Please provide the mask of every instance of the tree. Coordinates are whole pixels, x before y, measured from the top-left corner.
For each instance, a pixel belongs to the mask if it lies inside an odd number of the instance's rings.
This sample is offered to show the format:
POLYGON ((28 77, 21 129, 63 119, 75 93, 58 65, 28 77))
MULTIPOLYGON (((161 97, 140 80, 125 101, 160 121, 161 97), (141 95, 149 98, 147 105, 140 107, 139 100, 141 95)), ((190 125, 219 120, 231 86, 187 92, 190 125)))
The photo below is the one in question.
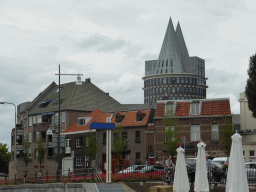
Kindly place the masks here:
POLYGON ((9 161, 11 158, 11 153, 8 151, 7 144, 0 143, 0 166, 1 164, 0 169, 0 173, 4 173, 8 174, 9 166, 9 161))
POLYGON ((23 151, 22 158, 26 166, 26 172, 27 170, 27 166, 32 160, 31 156, 30 158, 29 155, 29 151, 31 143, 29 141, 29 137, 27 134, 24 139, 23 146, 23 151))
POLYGON ((225 114, 222 118, 224 122, 224 125, 222 129, 221 128, 221 132, 223 136, 221 142, 222 143, 224 147, 224 151, 229 158, 230 154, 232 142, 232 138, 231 137, 234 133, 234 126, 232 122, 232 116, 225 116, 225 114))
POLYGON ((163 143, 165 146, 167 151, 172 157, 176 155, 176 150, 180 141, 179 135, 178 133, 179 127, 177 123, 178 123, 179 119, 173 117, 169 117, 170 116, 174 116, 174 114, 172 110, 171 110, 167 112, 168 117, 165 117, 162 120, 165 126, 165 130, 164 135, 165 133, 165 140, 164 138, 163 143))
POLYGON ((256 99, 255 101, 256 95, 256 52, 254 56, 253 54, 250 58, 249 64, 249 68, 247 72, 249 76, 249 78, 247 80, 247 84, 245 89, 245 93, 248 100, 248 107, 252 112, 253 117, 256 118, 256 99))
POLYGON ((116 159, 120 159, 120 157, 122 150, 126 147, 128 143, 127 138, 127 136, 122 134, 124 129, 123 127, 118 127, 115 129, 114 136, 114 142, 112 142, 112 146, 115 148, 112 150, 115 154, 116 156, 116 159))
POLYGON ((36 141, 38 145, 37 149, 36 147, 37 152, 36 150, 37 156, 37 161, 39 162, 40 166, 40 170, 41 172, 41 167, 44 162, 45 159, 44 158, 46 150, 45 143, 43 142, 45 142, 43 138, 42 137, 41 135, 36 141))
POLYGON ((99 150, 99 148, 98 150, 99 146, 97 140, 97 133, 93 133, 91 130, 90 135, 91 136, 87 137, 86 138, 85 144, 86 156, 90 158, 91 161, 95 156, 99 150))

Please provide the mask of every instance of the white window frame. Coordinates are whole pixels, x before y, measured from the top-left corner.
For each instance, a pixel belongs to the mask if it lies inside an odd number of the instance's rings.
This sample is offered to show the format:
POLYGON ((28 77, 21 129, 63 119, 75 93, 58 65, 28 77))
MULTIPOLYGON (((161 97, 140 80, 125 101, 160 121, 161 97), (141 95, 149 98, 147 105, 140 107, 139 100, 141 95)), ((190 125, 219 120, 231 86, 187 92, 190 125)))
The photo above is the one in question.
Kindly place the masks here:
POLYGON ((38 123, 35 121, 37 120, 35 115, 34 117, 33 115, 33 124, 34 124, 38 123))
POLYGON ((65 112, 62 112, 61 115, 61 122, 65 122, 65 112))
POLYGON ((200 105, 201 107, 200 102, 192 102, 190 105, 190 114, 193 115, 200 115, 201 111, 200 110, 200 105))
POLYGON ((32 126, 32 116, 30 116, 29 119, 29 126, 32 126))
POLYGON ((66 139, 66 144, 65 145, 66 147, 70 147, 70 145, 71 139, 66 139))
POLYGON ((37 121, 38 125, 40 123, 42 123, 42 116, 37 116, 37 121))
POLYGON ((76 147, 82 147, 82 144, 81 137, 76 137, 76 147))
POLYGON ((57 112, 54 116, 54 119, 55 125, 58 125, 58 120, 59 116, 57 112))
POLYGON ((211 127, 211 137, 212 141, 219 141, 219 125, 217 124, 212 124, 211 127), (215 133, 217 138, 214 138, 214 135, 215 133))
POLYGON ((40 135, 39 132, 36 132, 36 140, 39 139, 40 135))
POLYGON ((76 156, 76 166, 82 166, 82 156, 76 156))
POLYGON ((255 156, 255 150, 249 150, 249 155, 250 159, 252 157, 254 158, 255 156), (251 154, 251 152, 253 152, 253 156, 251 154))
POLYGON ((32 133, 30 131, 28 135, 29 135, 29 142, 32 142, 32 133))
POLYGON ((199 141, 201 138, 201 134, 200 125, 191 125, 191 129, 190 132, 191 130, 190 137, 191 142, 195 141, 199 141))
POLYGON ((172 111, 173 114, 167 114, 170 115, 175 115, 175 111, 176 107, 175 102, 167 102, 165 105, 165 114, 169 113, 168 112, 168 111, 172 111))

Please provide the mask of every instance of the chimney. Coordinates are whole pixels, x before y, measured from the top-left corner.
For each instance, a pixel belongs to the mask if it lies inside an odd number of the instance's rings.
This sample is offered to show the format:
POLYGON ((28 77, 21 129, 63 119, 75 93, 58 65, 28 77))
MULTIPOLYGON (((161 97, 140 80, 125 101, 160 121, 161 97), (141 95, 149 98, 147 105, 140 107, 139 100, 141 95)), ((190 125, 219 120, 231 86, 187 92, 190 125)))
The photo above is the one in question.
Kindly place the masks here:
POLYGON ((86 81, 84 82, 90 83, 92 81, 90 80, 92 79, 88 78, 84 80, 86 81))

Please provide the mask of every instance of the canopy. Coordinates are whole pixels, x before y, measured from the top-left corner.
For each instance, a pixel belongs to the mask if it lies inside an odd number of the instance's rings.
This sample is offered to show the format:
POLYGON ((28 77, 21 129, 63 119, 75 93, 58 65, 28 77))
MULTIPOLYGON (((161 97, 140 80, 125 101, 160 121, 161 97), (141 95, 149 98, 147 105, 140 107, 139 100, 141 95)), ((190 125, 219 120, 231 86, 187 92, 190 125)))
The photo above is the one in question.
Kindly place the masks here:
POLYGON ((242 137, 240 134, 236 133, 231 137, 232 139, 232 143, 230 156, 229 161, 228 171, 226 187, 226 192, 249 192, 248 184, 245 167, 244 160, 242 145, 242 137))
POLYGON ((199 142, 197 146, 198 148, 198 152, 196 162, 196 169, 195 180, 195 184, 194 191, 199 192, 209 192, 209 187, 207 175, 206 163, 206 159, 205 150, 206 144, 203 142, 199 142))
POLYGON ((177 155, 176 166, 175 170, 174 179, 173 190, 176 192, 189 192, 190 188, 189 183, 187 171, 185 162, 184 153, 184 149, 180 147, 175 151, 177 151, 177 155))

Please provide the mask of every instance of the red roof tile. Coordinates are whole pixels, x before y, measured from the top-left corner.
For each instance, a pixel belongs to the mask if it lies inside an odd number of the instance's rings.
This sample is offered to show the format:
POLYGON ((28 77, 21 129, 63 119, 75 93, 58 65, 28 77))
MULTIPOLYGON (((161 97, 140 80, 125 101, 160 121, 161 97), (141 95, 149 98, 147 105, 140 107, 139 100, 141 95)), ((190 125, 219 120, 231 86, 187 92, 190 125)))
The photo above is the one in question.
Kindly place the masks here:
POLYGON ((155 117, 163 117, 165 113, 165 104, 163 103, 157 103, 157 109, 156 107, 155 117))
POLYGON ((111 116, 110 114, 106 114, 101 111, 98 109, 95 110, 88 115, 86 116, 88 117, 92 117, 91 121, 85 125, 83 126, 78 126, 78 122, 75 123, 71 126, 66 129, 63 133, 68 133, 73 132, 84 131, 89 130, 89 123, 91 122, 106 123, 106 118, 110 117, 111 116))
MULTIPOLYGON (((137 115, 138 111, 132 111, 126 112, 125 116, 121 124, 117 123, 116 126, 132 126, 145 125, 147 124, 150 112, 150 110, 146 110, 142 113, 145 113, 145 117, 144 117, 143 121, 138 121, 140 122, 135 121, 137 120, 137 115)), ((111 122, 114 123, 116 122, 116 114, 115 114, 112 119, 111 122)))
POLYGON ((176 112, 175 116, 189 116, 190 108, 190 102, 178 102, 176 106, 176 112))
POLYGON ((207 101, 203 102, 202 107, 201 115, 224 115, 231 114, 230 105, 229 100, 217 100, 215 101, 207 101))

